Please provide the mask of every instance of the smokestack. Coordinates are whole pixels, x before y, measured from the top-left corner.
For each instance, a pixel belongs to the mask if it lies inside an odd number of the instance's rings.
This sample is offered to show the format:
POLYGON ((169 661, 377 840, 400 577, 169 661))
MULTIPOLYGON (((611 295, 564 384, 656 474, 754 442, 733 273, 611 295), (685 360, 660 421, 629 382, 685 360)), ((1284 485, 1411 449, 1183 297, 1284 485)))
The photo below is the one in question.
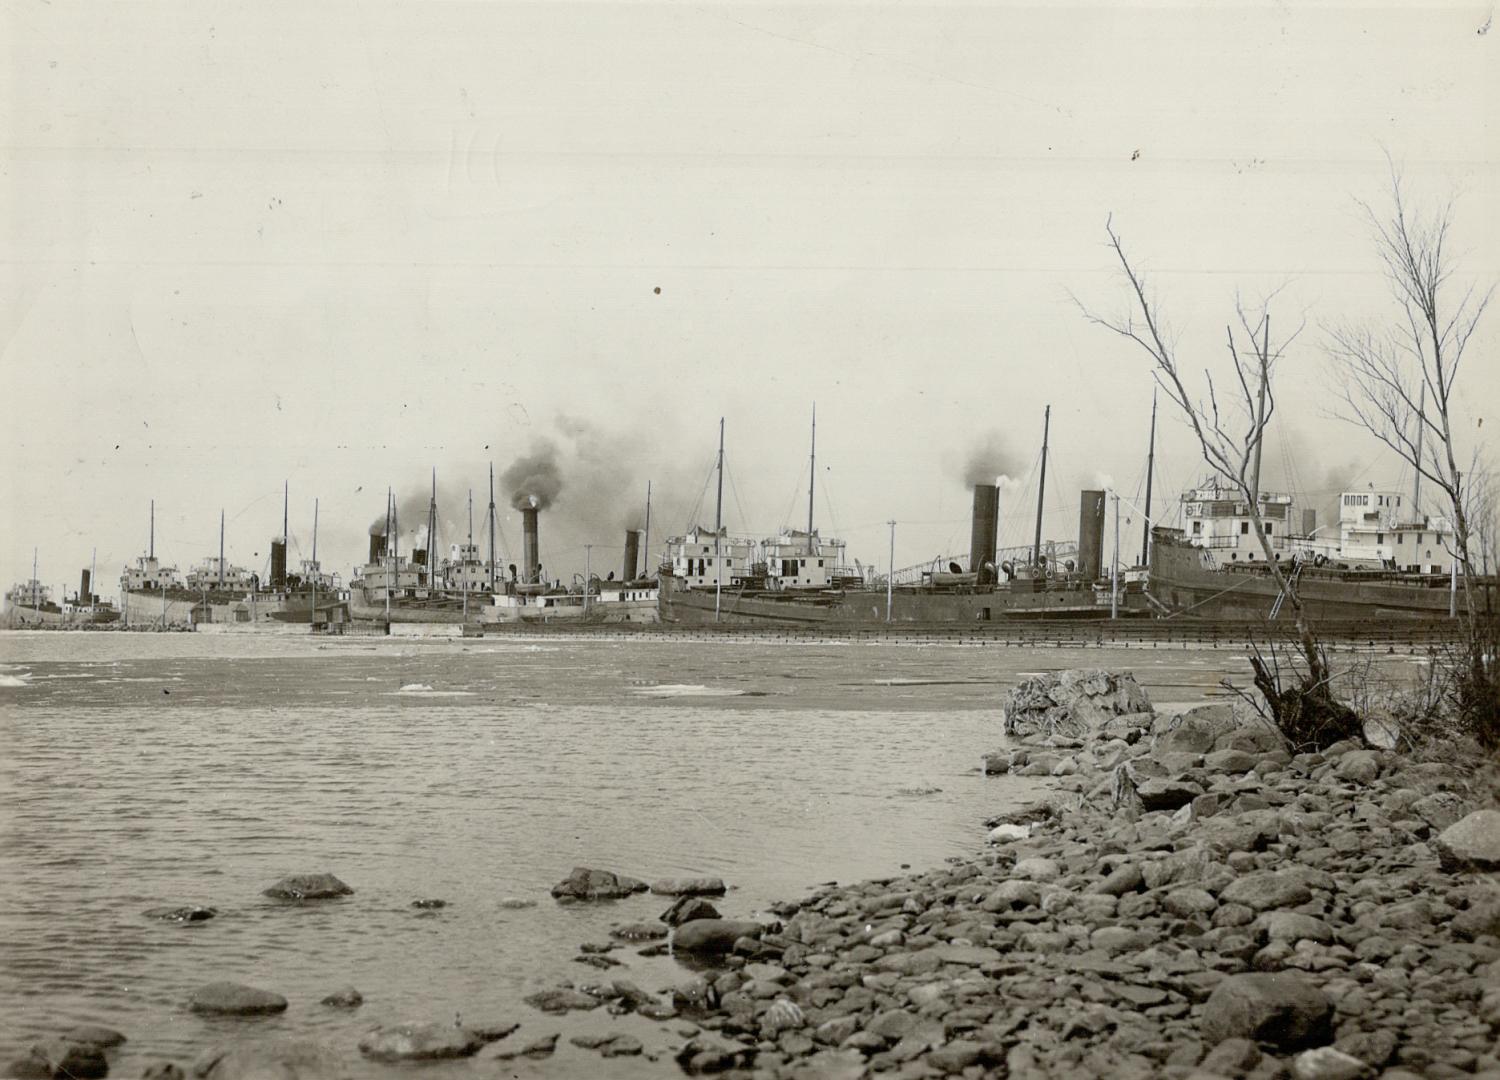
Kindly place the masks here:
POLYGON ((283 591, 287 586, 286 560, 287 542, 284 538, 272 539, 271 546, 271 557, 270 586, 273 591, 283 591))
POLYGON ((1104 535, 1106 511, 1106 493, 1101 490, 1083 490, 1080 499, 1080 517, 1078 547, 1078 571, 1086 581, 1092 582, 1101 579, 1104 548, 1104 535))
POLYGON ((523 527, 523 560, 521 568, 521 582, 527 584, 533 584, 537 582, 539 559, 538 520, 538 509, 534 506, 526 506, 522 508, 523 527))
POLYGON ((1316 530, 1316 526, 1317 512, 1315 508, 1304 508, 1302 511, 1302 532, 1304 536, 1312 536, 1316 530))
POLYGON ((994 565, 996 558, 998 523, 998 486, 991 484, 975 484, 973 491, 973 508, 971 542, 970 571, 976 574, 976 584, 992 584, 996 581, 994 565))
POLYGON ((631 529, 626 531, 623 566, 623 581, 629 582, 636 578, 638 565, 640 533, 638 530, 631 529))
POLYGON ((423 548, 414 547, 412 553, 411 561, 414 566, 425 566, 427 563, 427 549, 423 548))
POLYGON ((79 604, 92 604, 92 595, 90 591, 91 585, 91 573, 88 568, 84 568, 81 572, 81 578, 78 598, 79 604))
POLYGON ((386 537, 382 534, 374 533, 369 536, 369 563, 375 564, 384 558, 386 551, 386 537))

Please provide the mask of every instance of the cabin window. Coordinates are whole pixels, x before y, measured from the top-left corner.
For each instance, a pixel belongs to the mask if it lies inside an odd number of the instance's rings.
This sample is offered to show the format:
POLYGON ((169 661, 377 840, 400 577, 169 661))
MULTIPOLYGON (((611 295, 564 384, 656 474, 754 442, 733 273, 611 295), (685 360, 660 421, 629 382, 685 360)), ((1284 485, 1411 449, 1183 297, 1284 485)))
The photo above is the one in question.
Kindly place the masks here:
POLYGON ((1240 522, 1240 533, 1243 535, 1248 534, 1249 530, 1249 522, 1240 522))
POLYGON ((1385 541, 1385 537, 1383 533, 1377 533, 1377 544, 1383 544, 1385 541))
POLYGON ((1201 535, 1202 531, 1202 522, 1196 519, 1193 523, 1192 533, 1196 535, 1201 535))
POLYGON ((1264 530, 1266 535, 1270 535, 1273 531, 1273 523, 1267 521, 1264 526, 1264 530))

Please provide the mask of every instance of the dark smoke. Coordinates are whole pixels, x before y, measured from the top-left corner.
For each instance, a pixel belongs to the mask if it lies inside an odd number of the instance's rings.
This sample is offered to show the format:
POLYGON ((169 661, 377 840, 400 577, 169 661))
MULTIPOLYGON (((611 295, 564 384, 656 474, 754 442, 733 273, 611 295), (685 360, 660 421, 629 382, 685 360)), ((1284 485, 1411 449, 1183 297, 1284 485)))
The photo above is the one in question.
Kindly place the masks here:
POLYGON ((964 462, 962 474, 965 485, 970 487, 981 484, 998 484, 1001 478, 1012 479, 1018 477, 1023 469, 1023 465, 1011 452, 998 431, 991 431, 983 436, 982 440, 970 450, 964 462))
POLYGON ((538 509, 546 509, 560 496, 563 486, 557 448, 550 441, 538 440, 529 453, 517 459, 500 476, 501 489, 509 493, 511 507, 518 510, 533 505, 538 509))

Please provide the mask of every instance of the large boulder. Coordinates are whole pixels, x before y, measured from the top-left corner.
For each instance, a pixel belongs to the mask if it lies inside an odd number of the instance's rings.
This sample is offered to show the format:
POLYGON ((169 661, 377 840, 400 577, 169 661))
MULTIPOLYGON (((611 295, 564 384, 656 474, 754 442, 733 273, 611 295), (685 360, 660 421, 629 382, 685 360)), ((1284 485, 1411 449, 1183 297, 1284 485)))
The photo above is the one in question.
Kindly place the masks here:
POLYGON ((645 882, 608 871, 579 867, 575 867, 568 877, 551 889, 551 896, 562 902, 602 900, 622 898, 648 889, 645 882))
POLYGON ((698 897, 686 896, 680 898, 658 917, 661 921, 672 928, 691 921, 703 919, 717 919, 722 916, 712 903, 698 897))
POLYGON ((1297 1049, 1329 1042, 1334 1007, 1331 998, 1299 972, 1250 972, 1230 975, 1219 982, 1204 1005, 1200 1028, 1201 1042, 1214 1047, 1228 1038, 1244 1038, 1286 1049, 1297 1049))
POLYGON ((206 1014, 231 1015, 263 1015, 282 1012, 287 1008, 287 999, 279 994, 244 985, 226 981, 221 981, 204 985, 193 992, 188 1003, 191 1011, 206 1014))
POLYGON ((366 1056, 379 1061, 426 1061, 459 1058, 472 1056, 486 1041, 475 1033, 452 1024, 425 1022, 379 1027, 367 1033, 359 1042, 359 1049, 366 1056))
POLYGON ((651 884, 650 891, 656 895, 677 896, 722 895, 728 890, 722 879, 715 877, 699 877, 697 878, 672 878, 659 880, 651 884))
POLYGON ((697 919, 678 926, 674 932, 672 944, 675 951, 694 953, 719 954, 731 952, 739 938, 758 938, 764 931, 764 926, 758 922, 721 919, 697 919))
POLYGON ((353 1080, 356 1071, 340 1053, 321 1043, 306 1039, 258 1040, 208 1052, 195 1063, 193 1074, 205 1080, 353 1080))
POLYGON ((1004 731, 1009 736, 1058 735, 1076 738, 1090 734, 1112 718, 1130 714, 1149 713, 1152 709, 1149 698, 1130 673, 1113 673, 1098 669, 1071 669, 1056 673, 1044 673, 1024 680, 1013 688, 1004 699, 1004 731))
POLYGON ((263 895, 276 899, 298 901, 328 899, 350 895, 355 891, 331 873, 293 875, 283 878, 263 891, 263 895))
POLYGON ((1500 870, 1500 810, 1486 809, 1473 812, 1443 830, 1433 841, 1443 868, 1450 871, 1469 870, 1493 871, 1500 870))

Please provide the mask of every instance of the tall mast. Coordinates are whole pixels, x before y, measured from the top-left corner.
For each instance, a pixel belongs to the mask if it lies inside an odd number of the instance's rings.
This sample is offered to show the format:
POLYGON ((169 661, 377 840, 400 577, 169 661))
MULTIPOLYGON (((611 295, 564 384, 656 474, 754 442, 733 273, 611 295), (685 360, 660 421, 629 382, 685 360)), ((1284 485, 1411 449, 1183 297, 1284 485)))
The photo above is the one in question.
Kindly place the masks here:
POLYGON ((1414 445, 1415 454, 1412 516, 1413 520, 1419 523, 1423 521, 1420 509, 1421 470, 1422 450, 1425 439, 1425 389, 1426 385, 1424 380, 1421 387, 1419 410, 1417 428, 1417 435, 1414 445))
POLYGON ((387 528, 386 561, 387 572, 386 577, 387 584, 385 600, 387 629, 390 623, 392 590, 397 569, 397 563, 394 556, 395 532, 395 506, 392 490, 388 485, 387 528))
POLYGON ((38 608, 39 603, 38 596, 39 584, 37 578, 38 567, 37 554, 37 548, 34 547, 32 584, 33 602, 33 609, 38 608))
POLYGON ((493 467, 492 461, 489 466, 489 490, 488 525, 489 587, 492 593, 496 585, 495 573, 496 569, 496 509, 494 500, 493 467))
POLYGON ((463 592, 463 609, 465 621, 467 620, 468 567, 473 547, 473 506, 472 487, 468 492, 468 535, 467 544, 460 562, 461 574, 461 581, 463 592))
POLYGON ((429 586, 437 588, 436 529, 435 472, 435 466, 432 471, 432 481, 427 528, 427 557, 429 586))
POLYGON ((814 402, 812 412, 810 466, 807 539, 807 549, 809 557, 815 554, 815 549, 813 537, 814 515, 814 498, 816 459, 816 406, 814 402))
POLYGON ((724 453, 724 418, 721 416, 717 469, 717 488, 715 530, 715 622, 719 620, 721 607, 722 575, 721 541, 722 533, 722 504, 724 453))
POLYGON ((1045 407, 1044 420, 1044 433, 1038 490, 1038 496, 1033 558, 1033 565, 1040 567, 1041 557, 1042 519, 1044 502, 1046 471, 1050 425, 1050 404, 1045 407))
POLYGON ((218 567, 218 586, 221 590, 225 585, 224 577, 224 548, 225 514, 223 508, 221 508, 221 522, 218 567))
POLYGON ((309 622, 310 630, 316 626, 316 593, 319 570, 317 560, 317 536, 319 500, 315 496, 315 508, 312 541, 312 563, 309 568, 312 582, 309 622))
POLYGON ((282 540, 284 545, 289 543, 289 482, 284 480, 284 506, 282 540))
POLYGON ((148 550, 148 559, 154 559, 154 499, 152 499, 150 513, 150 535, 148 550))
POLYGON ((1154 447, 1156 424, 1157 401, 1156 390, 1153 388, 1153 400, 1148 451, 1143 532, 1141 565, 1145 566, 1149 557, 1150 543, 1152 491, 1154 471, 1154 447))
POLYGON ((88 598, 88 602, 92 607, 93 603, 93 594, 92 590, 96 587, 96 568, 97 548, 93 548, 91 554, 90 581, 90 594, 88 598))
POLYGON ((651 481, 648 480, 646 499, 645 522, 643 545, 644 563, 642 567, 642 577, 650 578, 650 561, 649 548, 651 505, 651 481))

